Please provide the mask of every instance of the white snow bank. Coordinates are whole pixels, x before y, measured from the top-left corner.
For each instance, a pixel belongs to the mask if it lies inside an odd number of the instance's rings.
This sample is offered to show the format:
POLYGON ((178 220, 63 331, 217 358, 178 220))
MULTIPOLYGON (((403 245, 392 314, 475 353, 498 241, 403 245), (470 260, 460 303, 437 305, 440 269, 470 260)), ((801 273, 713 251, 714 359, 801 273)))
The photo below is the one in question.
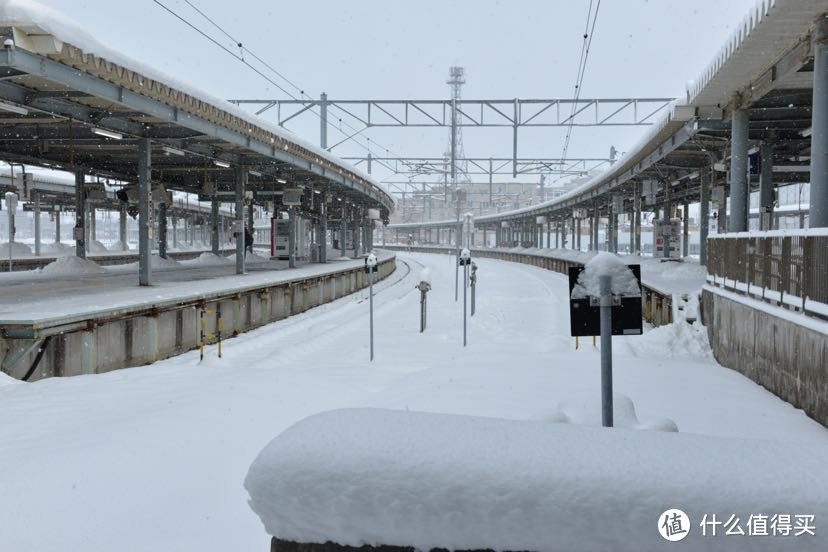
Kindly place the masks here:
POLYGON ((689 515, 692 526, 681 547, 685 550, 711 550, 717 544, 737 545, 739 550, 780 550, 779 537, 726 537, 703 537, 699 525, 703 515, 740 516, 743 527, 750 514, 803 513, 816 515, 817 537, 794 537, 796 550, 825 550, 826 539, 819 531, 819 521, 828 515, 828 465, 824 463, 828 447, 819 444, 814 448, 781 447, 772 441, 727 439, 688 434, 631 431, 525 421, 373 409, 335 410, 312 416, 292 426, 267 445, 251 466, 245 481, 251 505, 271 535, 300 542, 413 546, 423 551, 431 548, 553 551, 662 550, 666 543, 657 531, 660 514, 669 508, 680 508, 689 515), (727 538, 738 542, 715 542, 727 538))
POLYGON ((88 252, 93 253, 105 253, 110 250, 101 242, 97 240, 90 240, 87 246, 88 252))
POLYGON ((691 324, 683 320, 679 320, 670 324, 651 329, 636 339, 625 341, 626 345, 634 355, 643 358, 669 358, 686 357, 709 361, 714 361, 708 338, 707 329, 697 321, 691 324))
MULTIPOLYGON (((11 242, 11 249, 12 257, 26 257, 32 255, 32 249, 28 246, 22 243, 16 242, 11 242)), ((9 258, 9 242, 0 243, 0 260, 9 258)))
POLYGON ((108 249, 109 251, 116 252, 126 252, 130 251, 129 247, 119 240, 113 243, 108 249))
POLYGON ((229 258, 222 256, 213 254, 212 252, 205 252, 200 254, 197 258, 189 260, 181 261, 181 264, 193 266, 202 265, 206 266, 210 265, 225 264, 229 264, 232 262, 229 258))
MULTIPOLYGON (((581 389, 567 389, 565 393, 558 396, 566 396, 555 406, 532 418, 557 423, 567 423, 597 427, 602 427, 602 400, 599 390, 583 388, 581 389)), ((613 425, 617 428, 677 432, 678 428, 675 422, 669 419, 658 420, 653 422, 641 423, 638 418, 634 403, 630 397, 620 393, 613 393, 613 425)))
POLYGON ((8 386, 23 383, 23 382, 12 377, 0 371, 0 387, 8 386))
POLYGON ((422 282, 431 283, 431 273, 430 269, 426 267, 421 270, 420 275, 420 281, 422 282))
POLYGON ((596 297, 600 296, 600 285, 599 280, 601 276, 611 276, 611 294, 625 297, 642 295, 637 280, 632 271, 618 255, 601 251, 584 265, 584 270, 580 273, 571 295, 571 299, 580 299, 592 296, 596 297))
POLYGON ((75 250, 75 246, 73 245, 51 242, 53 243, 43 243, 41 246, 41 253, 44 255, 61 255, 74 254, 75 250))
POLYGON ((105 268, 90 260, 84 259, 74 256, 67 256, 59 258, 40 269, 41 273, 52 276, 82 274, 98 274, 107 272, 105 268))

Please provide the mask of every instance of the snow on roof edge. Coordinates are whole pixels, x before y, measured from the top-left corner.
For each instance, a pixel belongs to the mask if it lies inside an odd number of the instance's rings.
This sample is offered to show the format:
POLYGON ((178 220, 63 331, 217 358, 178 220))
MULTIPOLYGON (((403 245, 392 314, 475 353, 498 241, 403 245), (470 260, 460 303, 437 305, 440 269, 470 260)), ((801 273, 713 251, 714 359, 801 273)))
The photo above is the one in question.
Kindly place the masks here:
POLYGON ((106 60, 140 74, 149 79, 155 80, 192 97, 199 99, 249 123, 295 144, 349 171, 359 178, 364 180, 385 194, 394 202, 393 196, 377 181, 337 156, 299 137, 283 127, 269 123, 244 110, 238 106, 192 86, 150 66, 133 59, 101 43, 72 19, 60 12, 33 0, 0 0, 0 27, 18 27, 31 33, 40 30, 87 53, 106 60))

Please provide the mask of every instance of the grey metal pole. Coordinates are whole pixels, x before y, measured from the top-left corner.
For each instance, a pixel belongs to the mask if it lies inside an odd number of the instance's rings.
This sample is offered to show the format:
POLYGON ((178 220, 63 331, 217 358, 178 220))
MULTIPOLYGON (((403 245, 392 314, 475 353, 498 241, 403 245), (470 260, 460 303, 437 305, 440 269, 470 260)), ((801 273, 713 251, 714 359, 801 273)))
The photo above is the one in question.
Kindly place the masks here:
POLYGON ((451 105, 451 118, 450 141, 451 139, 450 148, 450 175, 452 183, 456 187, 456 139, 457 129, 456 127, 457 123, 456 98, 452 98, 451 105))
POLYGON ((36 256, 40 256, 41 252, 41 226, 40 193, 37 191, 32 191, 32 193, 34 204, 34 214, 35 254, 36 256))
POLYGON ((633 238, 634 244, 633 251, 635 255, 641 255, 641 210, 642 206, 641 195, 641 183, 637 182, 635 185, 635 191, 634 206, 633 221, 634 233, 633 238))
POLYGON ((295 268, 296 264, 296 206, 289 206, 289 213, 288 247, 289 261, 289 268, 295 268))
POLYGON ((464 266, 464 291, 463 314, 463 346, 465 347, 467 344, 467 300, 468 266, 467 262, 464 266))
POLYGON ((706 266, 707 262, 707 241, 709 229, 709 211, 710 199, 709 195, 710 185, 710 179, 712 166, 702 168, 700 174, 700 253, 700 265, 706 266))
POLYGON ((373 361, 374 357, 374 334, 373 311, 373 286, 374 274, 373 267, 369 267, 369 299, 370 321, 370 360, 373 361))
POLYGON ((240 165, 235 168, 235 222, 236 252, 236 274, 244 274, 245 270, 245 257, 244 250, 245 244, 244 221, 244 199, 247 181, 247 171, 244 166, 240 165))
POLYGON ((61 227, 60 229, 61 221, 61 212, 62 211, 58 210, 54 212, 55 220, 55 243, 60 245, 61 241, 61 227))
MULTIPOLYGON (((327 194, 323 192, 320 196, 320 217, 319 232, 320 236, 319 243, 319 262, 323 264, 327 263, 327 244, 328 222, 327 194)), ((384 231, 383 233, 383 243, 385 238, 384 231)))
POLYGON ((323 92, 320 96, 320 145, 322 149, 327 149, 327 115, 328 109, 327 94, 323 92))
POLYGON ((126 218, 127 214, 126 205, 121 205, 119 209, 119 240, 121 243, 121 247, 122 251, 126 251, 128 249, 127 240, 127 222, 126 218))
POLYGON ((173 213, 170 217, 170 220, 172 228, 172 232, 171 232, 173 240, 173 249, 178 249, 177 223, 178 223, 177 217, 173 213))
POLYGON ((150 205, 151 185, 151 147, 150 140, 142 137, 138 142, 138 171, 139 195, 139 286, 149 286, 151 274, 150 257, 150 245, 151 209, 150 205))
MULTIPOLYGON (((75 248, 77 257, 82 258, 86 258, 85 231, 85 206, 86 202, 85 193, 85 177, 84 173, 80 171, 75 171, 75 221, 74 237, 76 244, 75 248)), ((140 146, 139 148, 139 157, 140 155, 140 146)))
POLYGON ((749 115, 747 110, 740 109, 734 111, 732 115, 731 152, 730 176, 731 180, 731 218, 730 231, 735 232, 743 232, 747 230, 749 193, 748 172, 748 137, 749 115))
POLYGON ((811 228, 822 227, 828 227, 828 19, 823 15, 818 22, 815 33, 813 81, 810 172, 810 207, 809 224, 811 228))
POLYGON ((689 253, 689 203, 685 201, 682 208, 683 221, 683 234, 682 253, 682 257, 687 257, 689 253))
MULTIPOLYGON (((339 229, 340 231, 340 244, 341 254, 343 257, 347 257, 346 243, 347 229, 347 210, 343 205, 339 229)), ((399 245, 399 230, 397 230, 397 242, 399 245)))
POLYGON ((773 204, 773 146, 767 142, 763 142, 760 147, 760 155, 761 163, 760 178, 759 201, 759 230, 771 230, 770 221, 772 220, 773 204))
POLYGON ((167 211, 165 201, 158 204, 158 213, 159 221, 158 219, 159 232, 158 241, 159 257, 167 259, 167 211))
POLYGON ((600 331, 601 353, 601 382, 602 404, 602 426, 607 427, 613 427, 613 403, 612 364, 612 307, 611 276, 602 274, 599 278, 600 300, 600 331))
MULTIPOLYGON (((455 228, 455 238, 456 258, 457 262, 455 265, 455 302, 459 301, 458 300, 459 270, 459 263, 461 247, 461 228, 463 227, 458 224, 455 228)), ((458 218, 459 216, 459 210, 458 212, 458 218)))

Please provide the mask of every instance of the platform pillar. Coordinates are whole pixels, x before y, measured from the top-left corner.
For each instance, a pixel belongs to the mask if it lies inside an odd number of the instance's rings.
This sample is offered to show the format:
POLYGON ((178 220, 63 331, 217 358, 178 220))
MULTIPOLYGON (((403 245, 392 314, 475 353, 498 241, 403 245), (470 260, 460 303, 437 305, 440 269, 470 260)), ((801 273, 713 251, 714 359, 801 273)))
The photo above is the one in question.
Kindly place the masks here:
POLYGON ((139 286, 149 286, 151 277, 150 254, 150 247, 151 211, 150 206, 151 184, 151 145, 149 139, 143 138, 138 140, 138 171, 139 195, 139 286))
POLYGON ((700 248, 699 253, 700 257, 699 264, 706 267, 707 261, 707 241, 709 229, 710 182, 713 167, 711 166, 701 168, 700 175, 700 219, 699 223, 700 233, 700 248))
POLYGON ((128 251, 127 238, 127 211, 126 206, 122 205, 119 209, 119 240, 121 243, 121 247, 122 251, 128 251))
POLYGON ((58 210, 54 212, 55 222, 55 243, 60 245, 61 239, 61 212, 62 211, 58 210))
POLYGON ((730 176, 731 200, 730 210, 731 218, 729 231, 734 232, 743 232, 747 230, 749 199, 748 166, 748 138, 749 116, 748 111, 743 108, 733 111, 731 123, 731 153, 730 176))
POLYGON ((41 253, 41 222, 40 218, 41 214, 40 205, 40 193, 37 191, 32 191, 34 206, 34 227, 35 249, 34 254, 39 257, 41 253))
POLYGON ((85 190, 84 186, 85 182, 85 177, 84 173, 80 171, 75 171, 75 220, 74 237, 76 244, 76 256, 82 258, 86 258, 85 229, 85 190))
POLYGON ((683 224, 682 257, 687 257, 689 254, 689 204, 685 199, 682 209, 683 220, 683 224))
MULTIPOLYGON (((320 202, 319 235, 319 262, 323 264, 327 263, 327 244, 328 222, 328 207, 327 202, 329 195, 324 192, 320 194, 320 202)), ((383 243, 385 240, 385 236, 383 232, 383 243)))
POLYGON ((158 206, 158 248, 160 257, 166 259, 167 257, 167 212, 166 203, 162 202, 158 206))
MULTIPOLYGON (((344 201, 343 200, 342 212, 339 227, 340 237, 339 242, 341 254, 343 257, 347 256, 346 249, 347 221, 347 209, 344 205, 344 201)), ((399 245, 399 231, 397 228, 396 233, 396 241, 399 245)))
POLYGON ((774 186, 772 177, 773 173, 773 145, 764 141, 760 147, 760 156, 761 164, 759 186, 759 230, 771 230, 771 224, 773 209, 773 198, 774 186))
POLYGON ((823 14, 818 22, 815 31, 813 85, 812 120, 811 133, 810 181, 810 227, 828 227, 828 19, 823 14))
POLYGON ((239 165, 235 169, 235 220, 234 235, 236 239, 236 274, 244 274, 245 270, 244 239, 245 241, 244 226, 244 199, 248 173, 244 166, 239 165))
POLYGON ((289 268, 295 268, 296 264, 296 207, 292 205, 289 208, 289 219, 288 242, 289 268))

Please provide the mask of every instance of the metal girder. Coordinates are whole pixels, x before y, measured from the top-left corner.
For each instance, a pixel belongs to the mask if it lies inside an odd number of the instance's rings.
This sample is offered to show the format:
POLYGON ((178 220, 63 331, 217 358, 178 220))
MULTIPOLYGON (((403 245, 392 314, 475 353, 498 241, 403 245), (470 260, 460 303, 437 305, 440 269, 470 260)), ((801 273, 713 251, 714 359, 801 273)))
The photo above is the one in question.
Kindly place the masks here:
MULTIPOLYGON (((461 99, 456 102, 457 126, 472 127, 516 127, 605 126, 635 126, 652 124, 655 115, 669 106, 674 98, 542 99, 461 99)), ((449 127, 452 121, 452 99, 420 100, 331 100, 232 99, 232 103, 257 107, 260 114, 275 107, 277 123, 282 125, 324 103, 328 109, 335 109, 367 127, 449 127)))
MULTIPOLYGON (((439 157, 383 157, 365 156, 347 157, 342 158, 358 167, 369 162, 382 162, 397 175, 450 175, 449 160, 439 157)), ((517 174, 558 174, 581 175, 612 161, 604 158, 570 158, 566 159, 554 158, 517 158, 517 174)), ((493 157, 491 158, 466 158, 462 159, 467 165, 467 175, 513 175, 514 158, 493 157)))

